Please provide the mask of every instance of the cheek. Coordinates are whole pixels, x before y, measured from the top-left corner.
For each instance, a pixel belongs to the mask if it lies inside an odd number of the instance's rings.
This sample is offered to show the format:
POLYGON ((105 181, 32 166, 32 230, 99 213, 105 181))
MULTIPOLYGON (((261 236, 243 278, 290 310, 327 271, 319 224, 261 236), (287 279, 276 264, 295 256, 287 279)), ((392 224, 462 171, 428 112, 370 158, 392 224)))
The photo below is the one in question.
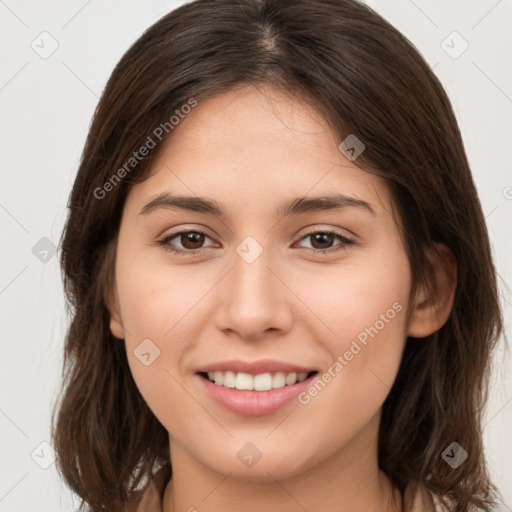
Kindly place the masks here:
POLYGON ((398 371, 406 339, 406 308, 410 284, 409 265, 404 252, 392 248, 343 268, 331 268, 315 274, 315 279, 303 284, 297 295, 308 297, 308 305, 312 311, 317 312, 322 326, 315 334, 331 358, 323 372, 302 398, 302 403, 321 417, 321 422, 338 432, 349 431, 355 432, 377 413, 389 392, 398 371))
POLYGON ((402 340, 406 332, 405 313, 411 282, 409 264, 406 256, 399 246, 381 244, 373 250, 363 251, 337 265, 318 266, 312 273, 306 269, 289 278, 290 283, 293 277, 293 289, 311 312, 315 314, 321 329, 314 333, 315 337, 328 347, 330 353, 337 355, 344 352, 350 348, 350 342, 358 337, 364 343, 365 339, 378 339, 383 341, 374 346, 375 357, 382 346, 388 346, 394 340, 402 340))
MULTIPOLYGON (((397 302, 393 302, 390 308, 380 308, 375 303, 375 310, 366 303, 365 316, 369 317, 366 323, 350 322, 349 315, 344 315, 345 323, 341 320, 333 324, 339 335, 324 345, 331 356, 331 361, 304 392, 298 398, 301 405, 295 420, 302 425, 301 432, 290 432, 288 436, 298 443, 304 438, 308 439, 311 462, 318 462, 343 446, 350 450, 354 439, 371 424, 378 432, 378 425, 375 421, 396 377, 399 368, 405 340, 404 327, 405 309, 397 302), (380 313, 384 314, 385 321, 380 318, 380 313)), ((355 443, 353 450, 362 450, 360 443, 355 443)), ((371 443, 374 434, 370 434, 366 441, 371 443)), ((357 309, 355 304, 353 313, 357 315, 357 309)))
POLYGON ((189 388, 185 373, 190 370, 190 358, 202 336, 207 315, 204 310, 211 289, 212 277, 205 272, 201 278, 188 266, 171 266, 141 258, 131 259, 119 260, 116 272, 121 312, 126 332, 125 341, 129 366, 136 385, 151 411, 173 437, 180 439, 189 431, 191 422, 204 423, 205 412, 194 399, 194 391, 189 388))
POLYGON ((161 262, 155 263, 148 258, 135 261, 119 261, 116 271, 122 316, 125 327, 128 332, 127 340, 135 344, 145 338, 153 339, 159 345, 165 346, 166 350, 181 346, 180 339, 186 327, 189 339, 193 333, 190 330, 190 318, 194 316, 194 311, 203 296, 208 290, 208 281, 195 279, 193 274, 184 266, 167 266, 161 262), (173 343, 168 342, 172 339, 173 343))

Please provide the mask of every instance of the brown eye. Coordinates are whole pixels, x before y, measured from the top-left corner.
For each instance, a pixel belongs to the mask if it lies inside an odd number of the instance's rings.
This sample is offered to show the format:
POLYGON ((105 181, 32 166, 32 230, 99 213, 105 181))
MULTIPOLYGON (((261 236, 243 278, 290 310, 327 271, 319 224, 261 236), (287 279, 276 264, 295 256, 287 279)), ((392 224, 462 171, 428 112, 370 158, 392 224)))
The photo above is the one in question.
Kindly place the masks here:
POLYGON ((184 248, 192 250, 201 248, 201 246, 204 242, 205 237, 202 233, 190 231, 191 232, 185 232, 181 233, 179 239, 181 243, 184 248))
POLYGON ((301 240, 311 240, 311 247, 308 248, 319 254, 326 253, 331 253, 340 250, 346 249, 348 245, 355 244, 355 241, 339 233, 330 231, 315 231, 304 236, 301 240), (333 246, 333 241, 337 239, 341 242, 333 246))
POLYGON ((168 235, 157 243, 162 246, 167 250, 179 254, 187 254, 192 255, 203 251, 209 247, 207 246, 203 246, 206 239, 210 239, 210 237, 201 231, 191 230, 186 231, 182 231, 168 235))
POLYGON ((310 236, 312 241, 312 245, 314 249, 326 249, 330 247, 334 239, 334 235, 327 233, 315 233, 310 236))

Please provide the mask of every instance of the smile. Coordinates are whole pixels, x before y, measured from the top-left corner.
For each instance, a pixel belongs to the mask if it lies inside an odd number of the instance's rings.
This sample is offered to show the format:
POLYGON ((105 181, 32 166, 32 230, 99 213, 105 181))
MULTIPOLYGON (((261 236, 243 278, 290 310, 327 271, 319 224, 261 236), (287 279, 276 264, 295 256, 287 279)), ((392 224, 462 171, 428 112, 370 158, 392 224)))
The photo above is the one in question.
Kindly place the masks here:
POLYGON ((251 416, 262 416, 276 412, 292 402, 298 404, 296 399, 299 394, 307 389, 318 374, 318 371, 304 372, 277 372, 273 373, 269 372, 253 375, 244 372, 224 371, 216 371, 214 372, 200 372, 195 374, 207 396, 223 408, 238 415, 251 416))
POLYGON ((288 373, 280 372, 269 372, 253 375, 244 372, 222 371, 216 371, 201 374, 211 382, 219 386, 241 390, 267 391, 293 385, 304 380, 316 372, 303 372, 299 373, 293 372, 288 373))

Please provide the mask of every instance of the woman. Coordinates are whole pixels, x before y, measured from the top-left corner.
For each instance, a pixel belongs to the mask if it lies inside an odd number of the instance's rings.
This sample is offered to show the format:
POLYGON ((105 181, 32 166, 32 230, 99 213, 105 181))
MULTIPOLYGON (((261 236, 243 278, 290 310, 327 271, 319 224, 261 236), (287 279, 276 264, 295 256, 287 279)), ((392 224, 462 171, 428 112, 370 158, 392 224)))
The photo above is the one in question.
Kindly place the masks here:
POLYGON ((370 8, 350 0, 200 0, 181 6, 157 22, 128 50, 112 74, 95 113, 70 201, 70 214, 63 234, 61 263, 74 316, 66 339, 66 383, 52 431, 61 474, 90 510, 214 511, 226 509, 278 511, 313 510, 491 510, 495 490, 488 478, 482 447, 481 413, 486 397, 490 357, 502 327, 495 275, 484 218, 452 108, 442 86, 412 44, 370 8))

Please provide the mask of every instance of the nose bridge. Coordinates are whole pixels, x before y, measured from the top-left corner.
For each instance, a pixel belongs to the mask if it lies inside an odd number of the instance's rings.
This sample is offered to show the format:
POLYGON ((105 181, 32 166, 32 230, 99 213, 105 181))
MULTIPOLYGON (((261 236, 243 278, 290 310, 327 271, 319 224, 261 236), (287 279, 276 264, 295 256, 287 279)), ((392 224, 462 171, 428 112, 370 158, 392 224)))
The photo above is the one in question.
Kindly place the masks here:
POLYGON ((236 330, 243 338, 257 338, 270 328, 279 329, 286 329, 291 316, 287 312, 283 285, 275 274, 275 259, 271 248, 265 248, 255 238, 248 236, 237 246, 233 259, 233 267, 224 286, 224 296, 220 306, 221 310, 218 328, 236 330))
POLYGON ((272 250, 268 247, 264 249, 256 239, 252 237, 246 237, 239 245, 236 249, 236 255, 234 258, 234 269, 231 277, 232 295, 239 310, 242 315, 248 317, 258 313, 261 315, 264 309, 270 311, 272 306, 272 296, 275 297, 273 280, 276 278, 269 269, 272 265, 272 250))

